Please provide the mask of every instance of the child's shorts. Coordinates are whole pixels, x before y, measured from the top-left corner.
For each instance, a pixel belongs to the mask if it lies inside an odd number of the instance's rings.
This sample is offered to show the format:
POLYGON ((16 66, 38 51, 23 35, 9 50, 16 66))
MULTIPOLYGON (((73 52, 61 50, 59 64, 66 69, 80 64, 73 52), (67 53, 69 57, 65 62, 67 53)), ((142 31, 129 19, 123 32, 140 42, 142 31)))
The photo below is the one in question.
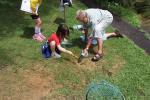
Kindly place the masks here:
MULTIPOLYGON (((50 50, 50 46, 48 42, 44 42, 46 43, 42 44, 41 48, 42 54, 44 58, 50 58, 52 53, 51 48, 50 50)), ((59 49, 56 47, 55 50, 59 55, 61 53, 59 49)))
POLYGON ((39 17, 39 15, 32 14, 31 17, 33 19, 38 19, 39 17))

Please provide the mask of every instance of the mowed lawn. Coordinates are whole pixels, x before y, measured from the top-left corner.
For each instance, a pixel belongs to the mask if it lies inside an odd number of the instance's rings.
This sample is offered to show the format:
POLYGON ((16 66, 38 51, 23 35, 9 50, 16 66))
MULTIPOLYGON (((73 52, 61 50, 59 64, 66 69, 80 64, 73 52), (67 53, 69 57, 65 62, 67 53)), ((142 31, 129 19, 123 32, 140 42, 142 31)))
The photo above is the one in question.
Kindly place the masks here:
MULTIPOLYGON (((62 53, 62 58, 58 59, 51 58, 47 59, 42 57, 40 46, 44 43, 38 43, 31 39, 34 32, 34 23, 30 16, 19 10, 21 2, 20 0, 8 0, 10 1, 4 0, 0 2, 0 21, 0 85, 0 100, 85 100, 85 97, 88 86, 93 82, 99 82, 105 80, 114 85, 119 87, 119 88, 124 95, 127 100, 150 100, 150 57, 143 50, 138 47, 130 40, 125 36, 122 38, 112 38, 104 41, 104 57, 99 61, 95 63, 90 61, 91 56, 93 52, 91 50, 89 58, 84 59, 82 63, 77 63, 77 59, 66 54, 62 53)), ((59 0, 44 0, 44 1, 39 10, 40 15, 43 21, 43 26, 42 31, 47 38, 51 33, 56 31, 58 23, 62 22, 63 18, 63 12, 59 12, 59 0)), ((75 12, 79 9, 86 9, 87 7, 78 0, 74 0, 73 8, 66 7, 66 22, 70 27, 78 23, 75 18, 75 12)), ((72 51, 78 56, 79 56, 82 49, 85 45, 79 40, 79 36, 83 33, 76 31, 70 31, 70 40, 73 44, 67 48, 72 51)), ((112 31, 116 28, 110 26, 106 31, 112 31)))

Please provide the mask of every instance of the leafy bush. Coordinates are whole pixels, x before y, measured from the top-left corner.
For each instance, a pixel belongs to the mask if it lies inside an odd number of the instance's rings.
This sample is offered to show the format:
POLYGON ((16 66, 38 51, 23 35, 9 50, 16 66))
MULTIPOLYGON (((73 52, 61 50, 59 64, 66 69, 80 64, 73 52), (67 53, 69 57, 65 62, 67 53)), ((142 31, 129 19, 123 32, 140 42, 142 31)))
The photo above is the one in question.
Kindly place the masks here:
POLYGON ((109 10, 117 14, 123 18, 124 20, 128 22, 132 25, 136 27, 140 27, 140 21, 138 16, 133 9, 129 8, 125 8, 120 5, 117 3, 109 3, 108 8, 109 10))
POLYGON ((108 4, 108 0, 95 0, 97 4, 99 4, 102 8, 106 8, 108 4))
POLYGON ((129 8, 125 8, 120 4, 115 2, 119 2, 116 0, 112 0, 110 1, 112 2, 108 2, 111 0, 105 0, 106 1, 102 0, 95 0, 97 4, 98 3, 102 8, 106 8, 111 11, 115 13, 116 14, 117 14, 123 18, 123 20, 127 21, 128 22, 135 27, 139 28, 140 26, 140 21, 138 17, 138 16, 133 9, 129 8))
POLYGON ((149 40, 150 40, 150 34, 146 33, 145 34, 145 38, 149 40))

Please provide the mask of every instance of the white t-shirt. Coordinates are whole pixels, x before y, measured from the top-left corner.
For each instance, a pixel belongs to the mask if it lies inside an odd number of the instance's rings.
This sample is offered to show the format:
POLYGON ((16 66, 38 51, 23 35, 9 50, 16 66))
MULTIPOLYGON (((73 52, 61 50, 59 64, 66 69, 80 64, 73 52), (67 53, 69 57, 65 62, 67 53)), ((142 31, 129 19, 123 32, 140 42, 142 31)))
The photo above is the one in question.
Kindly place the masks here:
POLYGON ((87 25, 85 25, 90 27, 91 25, 92 29, 96 24, 98 24, 103 20, 108 20, 106 19, 112 17, 112 15, 109 11, 100 9, 96 9, 93 8, 89 9, 85 10, 85 11, 87 14, 88 20, 89 20, 87 25))

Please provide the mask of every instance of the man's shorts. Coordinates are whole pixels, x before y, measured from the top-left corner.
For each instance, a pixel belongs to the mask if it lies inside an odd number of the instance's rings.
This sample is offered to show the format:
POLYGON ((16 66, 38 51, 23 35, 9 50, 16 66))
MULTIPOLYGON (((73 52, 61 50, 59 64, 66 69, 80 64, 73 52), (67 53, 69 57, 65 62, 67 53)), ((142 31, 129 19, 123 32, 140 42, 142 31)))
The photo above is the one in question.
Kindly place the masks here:
MULTIPOLYGON (((44 58, 50 58, 52 53, 52 49, 51 51, 50 46, 48 42, 47 41, 43 44, 42 44, 41 48, 42 54, 44 58)), ((60 54, 62 52, 56 47, 55 49, 56 53, 60 54)))
POLYGON ((110 18, 102 20, 99 24, 95 25, 94 30, 93 28, 94 31, 92 35, 94 36, 92 37, 99 38, 103 39, 103 37, 104 33, 105 35, 105 29, 112 23, 113 19, 114 18, 110 18))
POLYGON ((103 38, 104 33, 105 35, 105 29, 112 23, 113 19, 113 17, 111 13, 110 12, 106 12, 105 16, 101 21, 94 25, 93 30, 93 37, 98 38, 104 39, 103 38))
POLYGON ((38 19, 39 17, 39 15, 32 14, 31 17, 33 19, 38 19))

